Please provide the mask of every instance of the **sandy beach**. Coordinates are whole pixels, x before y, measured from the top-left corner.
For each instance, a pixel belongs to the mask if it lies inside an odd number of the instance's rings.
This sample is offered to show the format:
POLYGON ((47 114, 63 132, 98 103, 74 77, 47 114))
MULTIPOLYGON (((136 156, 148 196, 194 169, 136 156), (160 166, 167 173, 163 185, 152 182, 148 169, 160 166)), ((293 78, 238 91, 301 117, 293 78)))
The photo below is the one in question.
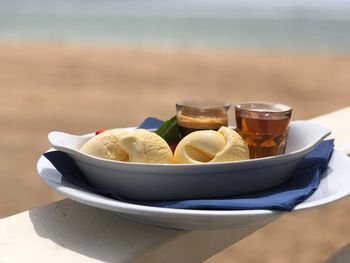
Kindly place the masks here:
MULTIPOLYGON (((89 46, 1 43, 0 48, 0 115, 2 123, 0 133, 0 180, 1 186, 0 219, 62 198, 41 182, 36 173, 36 163, 40 155, 49 148, 47 133, 55 129, 75 134, 87 133, 102 128, 112 128, 138 125, 146 117, 151 116, 166 119, 175 114, 174 104, 178 99, 192 97, 213 97, 227 100, 233 104, 248 100, 266 100, 282 102, 293 106, 293 119, 309 119, 350 105, 350 55, 334 54, 322 54, 199 49, 143 49, 107 46, 89 46)), ((348 222, 350 215, 350 199, 346 198, 321 208, 289 214, 212 258, 206 262, 320 262, 350 241, 350 228, 348 222)))

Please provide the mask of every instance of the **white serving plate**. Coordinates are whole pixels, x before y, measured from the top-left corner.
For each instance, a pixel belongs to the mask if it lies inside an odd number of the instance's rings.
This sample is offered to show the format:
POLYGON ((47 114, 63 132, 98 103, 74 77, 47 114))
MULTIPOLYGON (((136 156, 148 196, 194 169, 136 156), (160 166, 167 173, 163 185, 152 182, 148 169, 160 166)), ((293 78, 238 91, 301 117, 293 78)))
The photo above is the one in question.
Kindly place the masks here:
MULTIPOLYGON (((95 194, 64 181, 61 181, 61 175, 43 155, 37 163, 37 169, 40 177, 51 188, 66 197, 81 203, 113 212, 120 216, 139 222, 150 224, 162 227, 191 230, 202 230, 232 228, 241 228, 266 223, 283 214, 283 212, 268 210, 201 210, 179 209, 162 208, 138 205, 123 202, 95 194)), ((322 175, 322 179, 318 189, 306 200, 295 207, 294 211, 323 205, 339 199, 350 194, 350 158, 344 154, 335 150, 329 163, 329 168, 322 175)))
POLYGON ((279 185, 289 178, 302 158, 322 141, 330 133, 329 129, 308 121, 295 121, 290 124, 288 141, 286 153, 282 155, 242 161, 218 163, 194 164, 147 164, 112 161, 91 156, 78 151, 81 147, 93 134, 78 136, 60 132, 51 132, 48 137, 53 147, 58 150, 65 152, 73 158, 93 186, 116 193, 122 198, 130 200, 170 200, 208 198, 216 198, 241 194, 264 190, 279 185))

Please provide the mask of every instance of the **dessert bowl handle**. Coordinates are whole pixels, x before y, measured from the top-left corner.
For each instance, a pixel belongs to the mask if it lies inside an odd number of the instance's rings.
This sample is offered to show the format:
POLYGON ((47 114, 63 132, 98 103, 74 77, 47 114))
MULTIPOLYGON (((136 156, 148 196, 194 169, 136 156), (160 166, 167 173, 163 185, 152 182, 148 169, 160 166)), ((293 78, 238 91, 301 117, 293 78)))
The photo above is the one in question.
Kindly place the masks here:
POLYGON ((84 143, 93 136, 92 134, 88 134, 80 136, 70 134, 63 132, 57 131, 53 131, 48 134, 48 139, 52 146, 56 149, 67 153, 78 152, 84 143))

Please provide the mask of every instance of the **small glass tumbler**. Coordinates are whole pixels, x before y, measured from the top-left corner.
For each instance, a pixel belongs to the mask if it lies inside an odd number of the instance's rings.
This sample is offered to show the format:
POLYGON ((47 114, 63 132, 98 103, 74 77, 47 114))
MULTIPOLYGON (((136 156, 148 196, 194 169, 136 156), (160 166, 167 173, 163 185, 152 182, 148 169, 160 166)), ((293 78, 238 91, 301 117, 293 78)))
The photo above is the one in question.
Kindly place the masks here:
POLYGON ((176 115, 177 119, 177 123, 182 137, 184 137, 190 133, 195 131, 202 130, 218 130, 222 126, 228 126, 228 111, 231 105, 232 104, 222 101, 203 99, 186 99, 176 102, 176 109, 177 113, 176 115))
POLYGON ((241 135, 248 145, 251 159, 272 156, 279 155, 284 153, 287 145, 288 129, 292 113, 292 109, 290 106, 282 104, 269 102, 246 102, 235 105, 236 131, 241 135))

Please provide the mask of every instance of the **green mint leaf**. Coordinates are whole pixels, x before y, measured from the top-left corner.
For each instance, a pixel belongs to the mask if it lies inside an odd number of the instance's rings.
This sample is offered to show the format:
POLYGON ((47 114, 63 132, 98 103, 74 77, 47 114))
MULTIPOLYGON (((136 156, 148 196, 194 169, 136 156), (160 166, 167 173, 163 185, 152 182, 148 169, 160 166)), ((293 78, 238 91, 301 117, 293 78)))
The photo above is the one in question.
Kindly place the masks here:
POLYGON ((164 139, 165 141, 170 142, 177 141, 181 139, 179 128, 177 124, 176 117, 176 115, 171 118, 165 121, 160 128, 159 128, 154 132, 156 133, 164 139))

